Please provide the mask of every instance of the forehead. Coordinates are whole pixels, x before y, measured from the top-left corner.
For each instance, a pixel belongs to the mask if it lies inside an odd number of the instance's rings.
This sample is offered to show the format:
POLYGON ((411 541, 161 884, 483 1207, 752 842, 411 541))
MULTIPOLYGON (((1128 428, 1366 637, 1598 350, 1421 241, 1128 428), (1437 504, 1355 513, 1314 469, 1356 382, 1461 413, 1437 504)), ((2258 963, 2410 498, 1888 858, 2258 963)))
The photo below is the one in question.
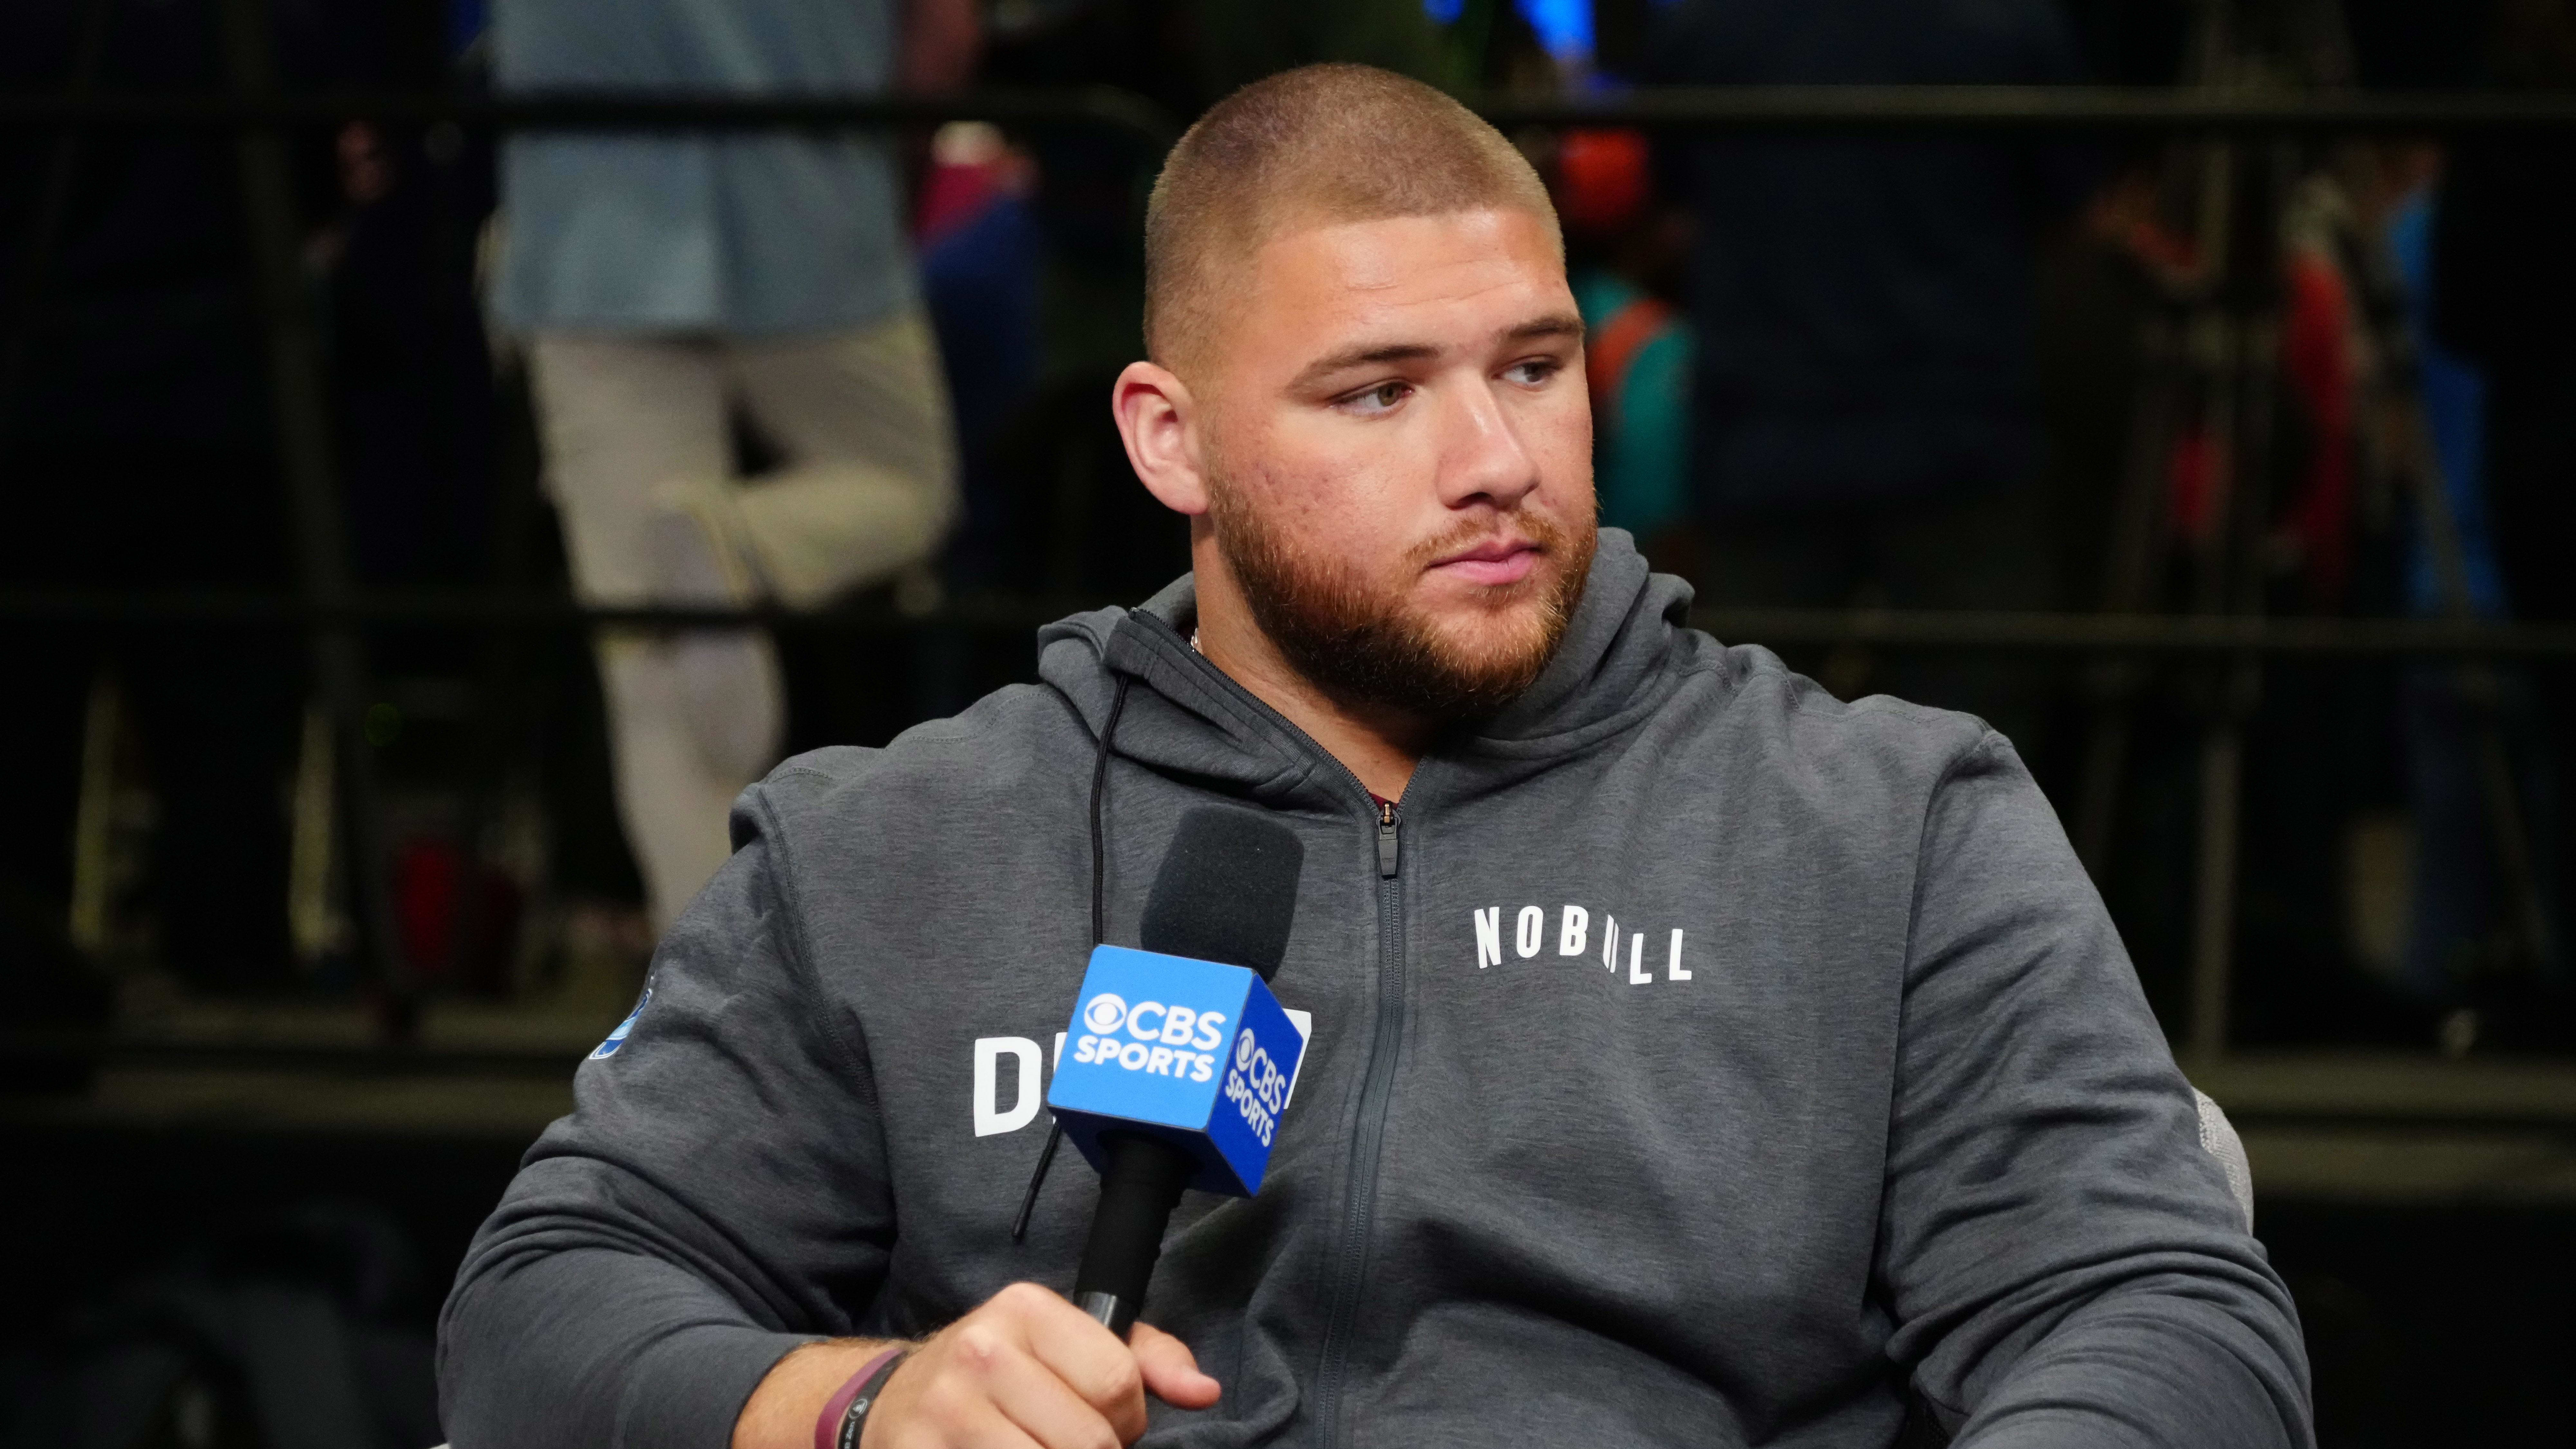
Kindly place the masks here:
POLYGON ((1357 331, 1420 330, 1424 342, 1467 343, 1483 332, 1516 326, 1540 310, 1570 309, 1570 296, 1554 230, 1546 221, 1524 210, 1509 208, 1354 221, 1315 221, 1278 227, 1259 243, 1250 259, 1241 308, 1232 323, 1253 356, 1299 367, 1305 356, 1340 345, 1357 331))

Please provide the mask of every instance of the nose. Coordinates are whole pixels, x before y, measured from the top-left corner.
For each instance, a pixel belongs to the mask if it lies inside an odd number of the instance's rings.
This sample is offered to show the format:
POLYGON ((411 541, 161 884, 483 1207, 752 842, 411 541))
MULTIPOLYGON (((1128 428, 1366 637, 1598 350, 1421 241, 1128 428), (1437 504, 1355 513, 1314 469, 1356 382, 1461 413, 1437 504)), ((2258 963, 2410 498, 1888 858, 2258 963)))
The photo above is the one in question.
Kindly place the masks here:
POLYGON ((1539 467, 1495 393, 1495 382, 1478 378, 1478 383, 1454 390, 1455 405, 1446 410, 1448 424, 1440 458, 1439 487, 1443 504, 1455 510, 1484 500, 1500 512, 1512 510, 1540 484, 1539 467))

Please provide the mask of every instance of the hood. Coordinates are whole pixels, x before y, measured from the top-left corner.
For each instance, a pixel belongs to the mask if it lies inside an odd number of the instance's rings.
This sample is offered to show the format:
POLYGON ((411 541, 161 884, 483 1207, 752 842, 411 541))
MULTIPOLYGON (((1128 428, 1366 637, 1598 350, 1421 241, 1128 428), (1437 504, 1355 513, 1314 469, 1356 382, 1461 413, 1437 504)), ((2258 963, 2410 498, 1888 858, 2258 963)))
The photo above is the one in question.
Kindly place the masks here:
MULTIPOLYGON (((1041 680, 1061 694, 1096 735, 1104 726, 1121 676, 1147 687, 1131 690, 1112 745, 1117 756, 1276 804, 1367 803, 1358 781, 1295 726, 1188 647, 1195 620, 1195 581, 1186 574, 1139 607, 1090 610, 1046 626, 1039 634, 1041 680)), ((1441 742, 1430 757, 1533 764, 1589 746, 1647 715, 1672 687, 1680 665, 1699 640, 1685 628, 1693 591, 1684 580, 1651 572, 1627 532, 1602 528, 1586 586, 1558 650, 1529 690, 1501 712, 1441 742)))

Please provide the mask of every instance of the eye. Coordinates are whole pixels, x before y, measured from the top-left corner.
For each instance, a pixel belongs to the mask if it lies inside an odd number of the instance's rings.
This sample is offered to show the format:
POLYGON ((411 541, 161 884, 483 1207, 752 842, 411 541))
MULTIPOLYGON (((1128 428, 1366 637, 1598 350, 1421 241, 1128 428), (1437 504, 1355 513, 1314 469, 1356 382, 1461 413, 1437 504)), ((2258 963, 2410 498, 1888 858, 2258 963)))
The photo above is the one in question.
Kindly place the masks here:
POLYGON ((1365 416, 1377 416, 1390 412, 1412 392, 1411 384, 1400 381, 1391 380, 1374 385, 1359 392, 1345 396, 1336 405, 1346 411, 1365 416))
POLYGON ((1519 362, 1506 369, 1503 375, 1508 380, 1527 386, 1538 386, 1548 381, 1562 371, 1563 364, 1556 359, 1538 358, 1519 362))

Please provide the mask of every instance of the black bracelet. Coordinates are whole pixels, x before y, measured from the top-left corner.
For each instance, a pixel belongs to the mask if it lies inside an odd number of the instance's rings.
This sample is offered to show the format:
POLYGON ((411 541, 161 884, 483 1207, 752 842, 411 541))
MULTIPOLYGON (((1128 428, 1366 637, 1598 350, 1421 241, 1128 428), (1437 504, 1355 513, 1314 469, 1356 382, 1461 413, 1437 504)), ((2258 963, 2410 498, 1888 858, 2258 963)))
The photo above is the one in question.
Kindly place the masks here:
POLYGON ((905 1350, 892 1357, 863 1383, 845 1411, 835 1439, 836 1449, 857 1449, 869 1414, 890 1377, 910 1356, 911 1350, 905 1350))

